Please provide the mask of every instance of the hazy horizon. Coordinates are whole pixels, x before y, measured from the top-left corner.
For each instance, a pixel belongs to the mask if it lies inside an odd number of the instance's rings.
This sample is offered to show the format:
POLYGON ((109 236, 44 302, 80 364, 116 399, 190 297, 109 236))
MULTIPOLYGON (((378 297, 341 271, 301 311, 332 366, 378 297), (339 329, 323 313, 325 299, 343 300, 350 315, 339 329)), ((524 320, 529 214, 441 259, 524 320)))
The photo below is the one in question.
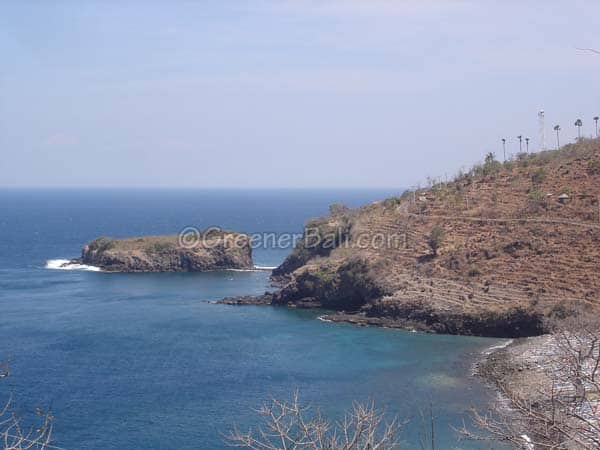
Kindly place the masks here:
POLYGON ((0 72, 0 188, 65 188, 344 189, 397 189, 424 182, 427 177, 443 177, 483 159, 489 150, 502 157, 501 138, 508 138, 507 153, 518 152, 517 135, 531 137, 531 150, 539 149, 537 109, 546 110, 546 147, 555 148, 554 124, 561 124, 561 144, 572 141, 577 134, 573 122, 581 117, 585 137, 595 133, 592 117, 600 114, 600 94, 596 86, 600 55, 578 48, 600 48, 597 30, 600 2, 507 2, 500 4, 462 0, 369 0, 187 2, 130 1, 115 3, 97 1, 5 2, 0 20, 0 50, 6 64, 0 72))

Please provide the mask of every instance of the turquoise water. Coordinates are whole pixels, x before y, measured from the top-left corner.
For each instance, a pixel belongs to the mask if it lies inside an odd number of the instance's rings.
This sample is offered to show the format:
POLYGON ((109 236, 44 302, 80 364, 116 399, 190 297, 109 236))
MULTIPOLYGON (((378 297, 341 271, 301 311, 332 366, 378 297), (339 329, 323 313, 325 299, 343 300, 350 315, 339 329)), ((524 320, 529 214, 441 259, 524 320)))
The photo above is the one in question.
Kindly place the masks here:
MULTIPOLYGON (((457 442, 450 425, 459 426, 469 405, 484 406, 492 393, 469 375, 474 358, 495 340, 449 336, 435 336, 317 321, 318 312, 266 307, 231 307, 208 302, 224 296, 261 293, 269 286, 267 272, 216 272, 201 274, 110 274, 97 272, 45 270, 46 260, 76 256, 82 243, 100 235, 123 236, 175 232, 188 225, 204 226, 217 225, 248 232, 298 232, 306 219, 326 212, 329 203, 342 202, 354 206, 394 193, 388 192, 251 191, 6 191, 0 192, 0 356, 11 356, 11 375, 8 380, 18 413, 29 416, 37 406, 51 407, 56 417, 56 444, 69 449, 173 449, 223 449, 222 436, 235 422, 244 428, 257 423, 253 410, 271 395, 286 399, 298 388, 302 398, 320 407, 327 414, 337 418, 355 400, 373 399, 392 414, 409 421, 403 432, 404 448, 418 448, 419 430, 418 410, 433 402, 440 448, 485 448, 457 442)), ((257 249, 255 263, 273 266, 281 261, 289 249, 257 249)))

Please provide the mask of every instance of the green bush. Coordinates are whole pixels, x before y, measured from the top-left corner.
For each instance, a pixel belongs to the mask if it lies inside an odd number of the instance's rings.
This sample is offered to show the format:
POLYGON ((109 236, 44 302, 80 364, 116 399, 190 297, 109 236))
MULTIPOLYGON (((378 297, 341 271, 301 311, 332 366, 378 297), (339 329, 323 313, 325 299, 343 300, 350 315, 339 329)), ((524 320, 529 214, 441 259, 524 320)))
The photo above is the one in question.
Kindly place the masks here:
POLYGON ((533 183, 536 184, 541 184, 546 178, 546 172, 544 168, 540 168, 535 171, 531 177, 533 183))
POLYGON ((401 195, 399 199, 400 201, 404 201, 409 199, 412 198, 413 194, 413 191, 409 190, 405 190, 401 195))
POLYGON ((484 164, 482 169, 484 175, 489 175, 497 172, 501 169, 502 165, 500 162, 495 159, 495 154, 491 152, 486 155, 484 164))
POLYGON ((481 273, 481 271, 476 267, 474 266, 470 268, 468 274, 469 277, 475 277, 480 275, 481 273))
POLYGON ((427 237, 427 243, 431 249, 434 256, 438 256, 437 255, 438 250, 441 246, 445 237, 445 232, 440 226, 436 226, 432 228, 430 233, 427 237))
POLYGON ((329 206, 329 211, 330 215, 335 216, 337 216, 345 214, 349 212, 351 210, 346 206, 340 203, 336 203, 329 206))
POLYGON ((544 209, 547 205, 547 194, 542 191, 536 189, 529 192, 528 197, 529 205, 535 207, 544 207, 544 209))
POLYGON ((166 242, 156 242, 149 245, 148 246, 146 250, 150 253, 163 253, 163 252, 171 250, 174 246, 170 243, 166 242))
POLYGON ((384 206, 388 208, 396 206, 400 204, 401 203, 401 199, 398 197, 390 197, 392 198, 385 199, 384 202, 384 206))
POLYGON ((102 252, 110 249, 115 246, 115 239, 107 237, 99 237, 90 243, 89 246, 90 250, 95 251, 102 252))
POLYGON ((317 278, 322 282, 328 282, 334 279, 334 274, 328 271, 321 268, 319 268, 314 272, 314 276, 317 278))
POLYGON ((600 174, 600 160, 590 160, 588 163, 588 172, 591 174, 600 174))

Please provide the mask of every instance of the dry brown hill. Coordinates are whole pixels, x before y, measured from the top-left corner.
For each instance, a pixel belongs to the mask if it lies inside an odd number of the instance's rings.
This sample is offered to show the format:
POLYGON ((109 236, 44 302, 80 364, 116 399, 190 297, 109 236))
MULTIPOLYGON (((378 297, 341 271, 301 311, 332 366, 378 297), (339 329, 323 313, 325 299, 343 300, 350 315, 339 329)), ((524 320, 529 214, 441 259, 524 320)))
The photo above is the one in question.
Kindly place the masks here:
POLYGON ((297 306, 318 306, 338 310, 331 319, 421 329, 437 332, 503 336, 536 335, 544 331, 547 318, 563 316, 578 308, 596 307, 600 292, 600 140, 584 140, 556 151, 520 155, 516 160, 500 163, 489 154, 484 163, 446 183, 435 183, 429 187, 352 210, 335 205, 328 217, 311 221, 306 226, 304 239, 273 275, 282 285, 281 290, 262 299, 269 302, 297 306))

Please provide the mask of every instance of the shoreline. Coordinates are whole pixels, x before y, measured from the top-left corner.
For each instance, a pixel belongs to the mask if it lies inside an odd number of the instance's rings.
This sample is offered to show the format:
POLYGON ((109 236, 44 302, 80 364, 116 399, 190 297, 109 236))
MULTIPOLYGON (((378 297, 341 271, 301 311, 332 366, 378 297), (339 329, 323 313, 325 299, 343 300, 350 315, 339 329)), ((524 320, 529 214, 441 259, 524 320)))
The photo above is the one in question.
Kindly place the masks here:
POLYGON ((255 305, 269 305, 273 306, 303 309, 322 309, 324 313, 320 316, 321 320, 331 322, 348 323, 358 326, 372 326, 433 334, 442 334, 466 336, 473 336, 504 339, 518 339, 533 336, 543 335, 540 327, 531 325, 528 317, 519 317, 519 310, 501 317, 492 315, 486 316, 476 316, 457 313, 437 314, 430 311, 420 310, 408 311, 404 317, 395 315, 369 315, 362 311, 351 312, 343 311, 332 311, 332 308, 325 308, 317 299, 309 298, 286 303, 278 292, 266 292, 261 295, 246 295, 223 298, 214 303, 234 306, 255 305))
MULTIPOLYGON (((81 263, 79 259, 75 258, 69 259, 59 258, 47 259, 43 268, 49 270, 82 271, 109 273, 198 273, 200 272, 177 271, 166 271, 162 272, 144 271, 105 270, 100 267, 81 263)), ((215 269, 205 270, 201 272, 271 272, 275 267, 273 266, 255 265, 250 268, 237 268, 215 269)))

